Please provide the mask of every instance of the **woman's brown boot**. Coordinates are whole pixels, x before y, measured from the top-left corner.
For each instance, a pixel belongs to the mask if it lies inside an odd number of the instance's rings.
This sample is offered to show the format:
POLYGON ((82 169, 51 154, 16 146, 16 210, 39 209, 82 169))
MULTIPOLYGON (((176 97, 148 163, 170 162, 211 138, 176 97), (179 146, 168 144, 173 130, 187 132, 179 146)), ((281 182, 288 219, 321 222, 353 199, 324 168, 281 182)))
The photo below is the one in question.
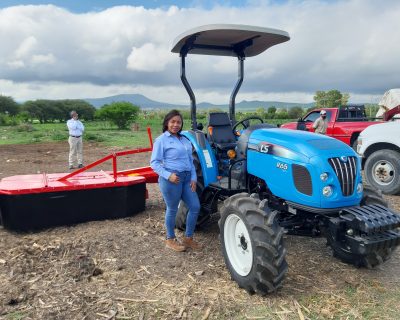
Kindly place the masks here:
POLYGON ((176 238, 171 238, 173 239, 169 239, 165 240, 166 247, 178 252, 181 252, 186 250, 186 247, 180 243, 178 242, 176 238))
POLYGON ((182 244, 187 248, 191 248, 193 250, 197 251, 202 249, 203 247, 200 243, 193 240, 193 237, 184 237, 182 240, 182 244))

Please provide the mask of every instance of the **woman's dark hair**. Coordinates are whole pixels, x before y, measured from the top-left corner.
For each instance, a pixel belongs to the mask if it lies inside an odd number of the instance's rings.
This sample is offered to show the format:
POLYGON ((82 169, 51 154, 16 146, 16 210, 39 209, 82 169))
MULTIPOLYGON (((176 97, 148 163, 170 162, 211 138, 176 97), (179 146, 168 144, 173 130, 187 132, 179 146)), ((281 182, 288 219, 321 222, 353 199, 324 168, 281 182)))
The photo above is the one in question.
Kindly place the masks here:
POLYGON ((179 111, 174 109, 175 110, 172 110, 168 113, 167 113, 165 117, 164 116, 162 132, 168 131, 168 123, 173 117, 178 116, 181 118, 182 125, 180 131, 179 129, 178 134, 179 136, 181 132, 183 127, 183 118, 180 112, 179 111))

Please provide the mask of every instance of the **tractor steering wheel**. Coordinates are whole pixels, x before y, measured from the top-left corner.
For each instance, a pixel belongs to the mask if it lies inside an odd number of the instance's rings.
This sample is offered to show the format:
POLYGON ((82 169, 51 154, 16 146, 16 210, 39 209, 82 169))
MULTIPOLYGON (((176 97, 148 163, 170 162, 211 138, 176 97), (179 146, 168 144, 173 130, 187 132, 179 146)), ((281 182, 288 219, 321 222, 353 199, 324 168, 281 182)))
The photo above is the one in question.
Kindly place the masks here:
POLYGON ((249 126, 248 121, 254 119, 254 120, 258 120, 261 122, 259 123, 264 123, 263 119, 257 116, 250 116, 238 122, 233 126, 232 130, 235 135, 236 135, 236 128, 240 125, 242 125, 246 130, 249 126))

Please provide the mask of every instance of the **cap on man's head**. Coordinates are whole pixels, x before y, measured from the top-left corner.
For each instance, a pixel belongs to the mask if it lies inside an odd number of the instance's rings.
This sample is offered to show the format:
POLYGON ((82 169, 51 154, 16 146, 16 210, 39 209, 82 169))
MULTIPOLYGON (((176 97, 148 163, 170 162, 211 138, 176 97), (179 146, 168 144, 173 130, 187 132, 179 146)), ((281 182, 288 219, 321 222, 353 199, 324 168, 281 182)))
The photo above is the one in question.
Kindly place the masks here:
POLYGON ((320 113, 320 115, 326 115, 326 111, 325 110, 321 110, 320 113))

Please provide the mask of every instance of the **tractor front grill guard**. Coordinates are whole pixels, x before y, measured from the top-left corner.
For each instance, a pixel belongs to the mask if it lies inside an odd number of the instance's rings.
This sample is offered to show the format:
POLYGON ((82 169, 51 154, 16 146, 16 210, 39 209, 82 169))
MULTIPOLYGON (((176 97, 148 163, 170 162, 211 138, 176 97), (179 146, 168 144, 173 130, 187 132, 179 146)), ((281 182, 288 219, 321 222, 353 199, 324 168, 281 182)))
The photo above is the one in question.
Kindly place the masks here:
POLYGON ((335 173, 338 178, 343 196, 351 196, 354 192, 356 173, 357 172, 356 159, 355 157, 343 157, 339 158, 338 157, 334 158, 327 159, 329 163, 335 172, 335 173))

